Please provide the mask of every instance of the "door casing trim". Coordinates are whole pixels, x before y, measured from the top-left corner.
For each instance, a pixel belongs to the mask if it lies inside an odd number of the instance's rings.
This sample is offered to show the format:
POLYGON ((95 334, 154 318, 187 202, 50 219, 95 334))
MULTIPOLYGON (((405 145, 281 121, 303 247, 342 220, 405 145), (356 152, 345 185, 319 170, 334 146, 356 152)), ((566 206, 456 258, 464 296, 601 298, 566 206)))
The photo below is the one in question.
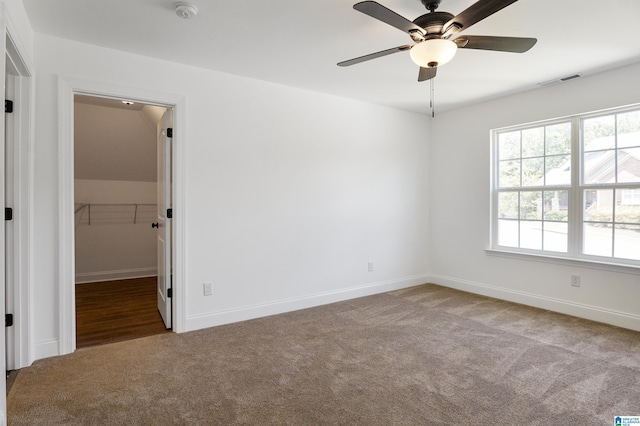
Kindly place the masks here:
MULTIPOLYGON (((32 314, 30 307, 33 299, 31 292, 33 240, 32 236, 33 218, 32 208, 33 204, 34 160, 33 147, 34 141, 35 83, 33 65, 25 54, 26 50, 17 30, 4 5, 0 13, 4 18, 1 24, 4 36, 4 59, 9 61, 14 73, 10 75, 14 98, 14 112, 5 118, 12 121, 13 162, 14 166, 13 174, 6 182, 13 187, 13 204, 14 214, 12 241, 5 241, 3 236, 3 244, 9 244, 12 252, 13 283, 4 282, 2 292, 3 296, 7 286, 11 285, 13 312, 6 312, 14 314, 13 337, 13 349, 5 346, 5 350, 12 350, 11 357, 14 365, 7 365, 7 369, 17 369, 29 366, 33 361, 33 350, 31 318, 32 314)), ((7 78, 5 64, 2 64, 2 81, 7 78)), ((2 316, 5 312, 4 298, 2 304, 2 316)))
POLYGON ((178 214, 174 215, 172 240, 173 254, 173 296, 172 300, 173 324, 173 332, 185 332, 186 316, 186 297, 184 285, 186 281, 185 258, 185 219, 186 215, 185 190, 186 127, 186 97, 179 95, 59 76, 58 81, 58 176, 59 208, 58 219, 59 251, 58 264, 59 268, 58 341, 58 354, 63 355, 71 353, 76 349, 75 336, 76 331, 75 316, 75 273, 74 172, 74 128, 73 99, 76 94, 119 99, 125 99, 174 109, 174 135, 171 154, 174 167, 172 171, 173 208, 178 214))

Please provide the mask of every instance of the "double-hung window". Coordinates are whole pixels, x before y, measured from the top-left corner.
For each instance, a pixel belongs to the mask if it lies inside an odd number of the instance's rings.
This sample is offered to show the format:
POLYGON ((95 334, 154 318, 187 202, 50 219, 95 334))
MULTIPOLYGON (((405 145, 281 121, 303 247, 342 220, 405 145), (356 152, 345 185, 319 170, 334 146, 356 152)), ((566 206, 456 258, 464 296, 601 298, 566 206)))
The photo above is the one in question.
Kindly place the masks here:
POLYGON ((602 112, 495 130, 492 133, 492 179, 491 248, 495 249, 567 258, 640 266, 640 106, 602 112))

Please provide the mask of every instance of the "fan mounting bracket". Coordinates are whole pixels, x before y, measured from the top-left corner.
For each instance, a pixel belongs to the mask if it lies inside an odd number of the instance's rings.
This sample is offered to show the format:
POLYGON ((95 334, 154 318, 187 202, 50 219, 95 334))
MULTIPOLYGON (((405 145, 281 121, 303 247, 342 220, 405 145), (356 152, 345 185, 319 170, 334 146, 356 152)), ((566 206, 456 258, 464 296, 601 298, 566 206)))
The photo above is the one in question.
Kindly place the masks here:
POLYGON ((448 22, 455 16, 450 13, 446 12, 432 12, 420 16, 413 21, 414 24, 424 29, 428 35, 442 35, 443 31, 443 26, 448 22))

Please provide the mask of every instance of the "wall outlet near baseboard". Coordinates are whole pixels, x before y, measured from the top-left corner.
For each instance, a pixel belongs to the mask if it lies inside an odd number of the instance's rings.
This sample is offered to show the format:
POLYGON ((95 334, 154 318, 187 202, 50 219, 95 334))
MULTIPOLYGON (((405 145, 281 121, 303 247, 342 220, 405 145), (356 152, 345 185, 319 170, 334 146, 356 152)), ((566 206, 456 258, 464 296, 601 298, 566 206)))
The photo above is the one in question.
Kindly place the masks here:
POLYGON ((204 283, 203 284, 203 290, 204 296, 211 296, 212 294, 212 283, 208 282, 204 283))
POLYGON ((578 275, 571 275, 571 286, 576 287, 580 287, 580 276, 578 275))
POLYGON ((370 261, 368 263, 368 270, 369 272, 373 272, 374 268, 373 270, 373 263, 374 262, 370 261))

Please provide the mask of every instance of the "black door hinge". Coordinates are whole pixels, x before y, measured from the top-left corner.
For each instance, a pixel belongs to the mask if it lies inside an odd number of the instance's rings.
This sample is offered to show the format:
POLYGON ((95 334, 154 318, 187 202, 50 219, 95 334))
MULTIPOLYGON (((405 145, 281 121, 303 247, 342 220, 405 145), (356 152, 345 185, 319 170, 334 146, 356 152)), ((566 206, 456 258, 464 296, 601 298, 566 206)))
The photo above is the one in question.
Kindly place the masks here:
POLYGON ((6 206, 5 211, 5 221, 9 221, 13 220, 13 209, 11 208, 7 208, 6 206))
POLYGON ((172 288, 169 288, 167 291, 167 296, 168 298, 172 298, 172 288))
POLYGON ((13 111, 13 101, 9 100, 5 100, 5 113, 12 113, 13 111))
POLYGON ((173 128, 167 128, 166 131, 166 136, 170 138, 174 137, 173 136, 173 128))
POLYGON ((173 217, 173 212, 172 208, 168 208, 170 209, 167 209, 166 217, 169 219, 172 219, 173 217))
POLYGON ((6 314, 5 317, 5 327, 8 327, 13 326, 14 322, 14 319, 13 314, 6 314))

